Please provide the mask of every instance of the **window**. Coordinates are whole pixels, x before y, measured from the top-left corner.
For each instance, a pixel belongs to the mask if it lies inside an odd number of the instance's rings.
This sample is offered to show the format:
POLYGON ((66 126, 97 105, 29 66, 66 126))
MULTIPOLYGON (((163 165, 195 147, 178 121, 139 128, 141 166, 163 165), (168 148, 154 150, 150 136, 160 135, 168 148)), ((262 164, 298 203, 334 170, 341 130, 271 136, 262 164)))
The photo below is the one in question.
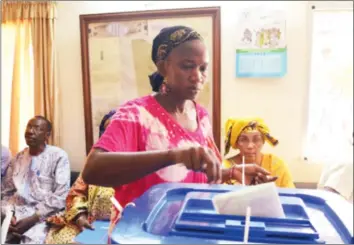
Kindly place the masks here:
POLYGON ((2 139, 1 144, 7 147, 9 146, 9 134, 11 110, 12 81, 13 72, 14 56, 15 45, 16 31, 16 24, 1 24, 2 33, 2 37, 1 48, 2 52, 1 57, 1 103, 1 116, 2 120, 1 125, 1 131, 2 139))
POLYGON ((1 79, 2 83, 1 96, 1 136, 2 134, 1 143, 4 146, 9 147, 13 154, 23 149, 26 145, 24 134, 28 119, 34 116, 34 65, 33 50, 31 34, 31 27, 29 21, 22 21, 14 23, 10 22, 5 23, 1 23, 2 33, 2 48, 3 52, 1 56, 1 79))
POLYGON ((312 18, 312 40, 309 99, 308 127, 306 137, 305 156, 310 162, 325 163, 337 162, 341 160, 348 161, 352 161, 353 155, 353 49, 353 8, 331 9, 319 9, 315 7, 311 12, 312 18))

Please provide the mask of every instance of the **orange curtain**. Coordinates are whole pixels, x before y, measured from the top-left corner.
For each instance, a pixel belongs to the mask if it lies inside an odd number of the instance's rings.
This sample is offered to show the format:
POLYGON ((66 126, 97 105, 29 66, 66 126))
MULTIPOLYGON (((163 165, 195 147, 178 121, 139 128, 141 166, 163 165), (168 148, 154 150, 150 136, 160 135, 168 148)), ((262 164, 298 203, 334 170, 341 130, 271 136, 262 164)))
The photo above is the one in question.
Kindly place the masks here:
POLYGON ((49 144, 59 145, 59 126, 57 109, 59 97, 56 78, 54 40, 54 24, 56 13, 56 7, 55 2, 49 1, 42 2, 32 1, 1 1, 2 23, 2 50, 5 51, 2 56, 2 103, 3 107, 2 114, 2 144, 10 147, 12 153, 16 153, 20 150, 25 147, 24 132, 28 120, 35 115, 42 115, 48 118, 53 124, 53 133, 51 138, 49 144))

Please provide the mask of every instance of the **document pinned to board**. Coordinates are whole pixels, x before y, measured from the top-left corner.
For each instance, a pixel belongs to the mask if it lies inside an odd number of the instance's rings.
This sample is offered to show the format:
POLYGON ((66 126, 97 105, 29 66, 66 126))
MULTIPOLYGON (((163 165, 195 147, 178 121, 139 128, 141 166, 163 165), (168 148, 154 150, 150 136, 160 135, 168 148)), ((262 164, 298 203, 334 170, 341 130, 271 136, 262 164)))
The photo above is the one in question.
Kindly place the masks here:
POLYGON ((285 218, 285 214, 274 182, 270 183, 262 184, 259 185, 245 187, 240 190, 219 194, 214 196, 212 200, 214 206, 216 210, 219 214, 230 215, 236 215, 245 216, 247 211, 247 207, 250 207, 252 211, 252 216, 264 217, 279 218, 285 218))

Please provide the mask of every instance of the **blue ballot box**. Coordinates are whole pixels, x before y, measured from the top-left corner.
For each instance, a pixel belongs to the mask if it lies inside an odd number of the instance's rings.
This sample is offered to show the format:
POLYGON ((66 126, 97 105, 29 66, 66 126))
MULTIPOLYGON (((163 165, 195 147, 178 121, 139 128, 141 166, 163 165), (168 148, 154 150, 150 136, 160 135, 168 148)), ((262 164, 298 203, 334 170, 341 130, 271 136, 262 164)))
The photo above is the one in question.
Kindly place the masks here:
POLYGON ((94 230, 90 230, 86 229, 78 235, 75 239, 76 242, 84 244, 106 244, 108 240, 108 232, 110 223, 109 219, 108 221, 96 221, 92 224, 94 228, 94 230))
MULTIPOLYGON (((125 208, 121 219, 113 231, 111 238, 113 243, 120 244, 180 244, 207 243, 211 244, 222 243, 243 243, 245 216, 221 215, 216 212, 211 200, 214 195, 230 191, 235 191, 245 187, 240 186, 168 183, 154 186, 133 202, 137 205, 125 208)), ((279 194, 286 218, 268 218, 251 216, 248 243, 293 244, 324 244, 328 243, 345 244, 350 244, 354 243, 353 228, 353 205, 338 195, 328 192, 319 190, 287 189, 278 188, 279 194)), ((96 237, 92 234, 98 233, 97 238, 102 236, 97 231, 83 231, 76 240, 82 243, 90 243, 91 237, 96 237)))

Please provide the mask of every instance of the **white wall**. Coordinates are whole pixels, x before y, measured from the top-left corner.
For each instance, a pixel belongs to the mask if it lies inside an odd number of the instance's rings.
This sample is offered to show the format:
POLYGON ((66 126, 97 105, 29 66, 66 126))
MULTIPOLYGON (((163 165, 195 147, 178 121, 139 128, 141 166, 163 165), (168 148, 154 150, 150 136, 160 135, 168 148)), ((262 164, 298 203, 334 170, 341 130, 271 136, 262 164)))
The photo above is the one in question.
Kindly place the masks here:
MULTIPOLYGON (((259 116, 264 118, 271 128, 274 136, 279 137, 280 143, 276 149, 266 149, 272 150, 287 161, 294 176, 295 181, 302 182, 318 182, 322 165, 308 164, 302 161, 302 148, 306 127, 308 84, 308 60, 309 56, 308 41, 308 1, 276 3, 285 8, 287 15, 288 61, 288 73, 283 79, 235 79, 235 29, 238 16, 237 12, 243 8, 258 4, 257 2, 234 2, 212 1, 210 2, 169 2, 170 8, 176 7, 211 6, 221 6, 222 83, 222 123, 230 116, 259 116)), ((57 36, 57 46, 60 84, 61 88, 61 146, 69 153, 73 170, 81 170, 85 160, 85 141, 82 78, 81 71, 79 14, 84 14, 128 11, 149 9, 166 8, 166 2, 130 2, 120 1, 114 2, 98 1, 94 2, 84 1, 77 2, 61 1, 58 4, 57 36)), ((265 4, 275 5, 273 1, 265 4)))

